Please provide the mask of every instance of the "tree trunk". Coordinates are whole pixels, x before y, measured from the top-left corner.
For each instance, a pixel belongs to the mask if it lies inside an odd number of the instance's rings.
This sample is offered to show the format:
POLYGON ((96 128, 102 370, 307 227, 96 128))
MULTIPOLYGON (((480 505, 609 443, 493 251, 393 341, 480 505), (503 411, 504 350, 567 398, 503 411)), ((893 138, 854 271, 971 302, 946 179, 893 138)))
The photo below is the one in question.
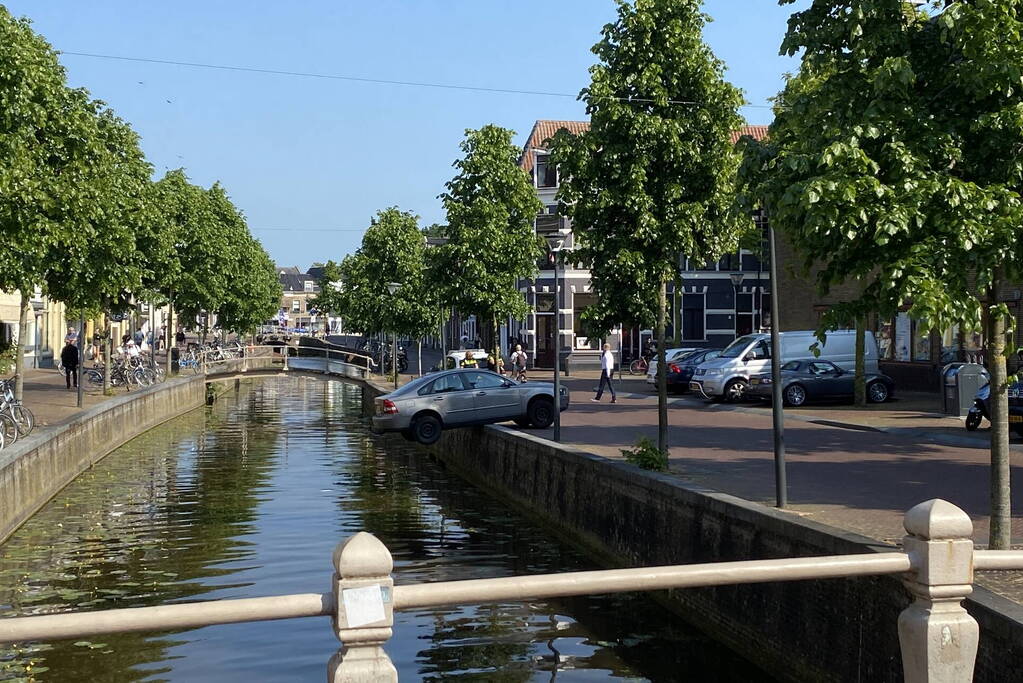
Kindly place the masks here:
POLYGON ((668 421, 667 412, 666 362, 665 347, 665 332, 667 312, 666 293, 666 279, 662 278, 659 287, 659 301, 658 316, 656 325, 658 365, 657 371, 658 405, 658 449, 666 454, 668 447, 667 440, 667 425, 668 421))
POLYGON ((168 377, 171 375, 171 356, 172 340, 174 335, 173 316, 173 303, 169 300, 167 308, 167 319, 165 325, 164 341, 166 357, 165 360, 165 372, 168 377))
POLYGON ((110 381, 111 373, 111 357, 112 351, 111 324, 109 312, 105 315, 104 326, 104 336, 102 342, 103 347, 104 365, 103 394, 106 395, 110 393, 111 389, 110 381))
POLYGON ((991 499, 989 549, 1009 549, 1011 540, 1010 472, 1007 375, 1005 350, 1006 340, 1006 319, 994 306, 997 306, 997 293, 1002 279, 1000 269, 988 294, 987 305, 992 308, 988 320, 988 369, 990 373, 990 400, 991 441, 990 490, 991 499))
POLYGON ((19 400, 23 400, 24 382, 25 358, 25 351, 27 340, 29 310, 31 305, 29 296, 23 288, 20 293, 20 305, 19 328, 15 360, 15 398, 19 400))
POLYGON ((866 321, 864 317, 858 317, 856 323, 854 393, 854 402, 857 407, 864 407, 866 403, 865 370, 865 335, 866 321))

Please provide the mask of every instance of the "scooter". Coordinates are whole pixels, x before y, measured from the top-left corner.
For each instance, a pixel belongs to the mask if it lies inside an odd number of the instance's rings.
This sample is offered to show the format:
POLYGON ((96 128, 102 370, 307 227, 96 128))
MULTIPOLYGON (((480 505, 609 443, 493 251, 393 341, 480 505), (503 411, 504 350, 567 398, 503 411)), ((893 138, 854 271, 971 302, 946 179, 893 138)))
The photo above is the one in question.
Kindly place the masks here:
POLYGON ((978 429, 983 419, 987 419, 990 423, 990 417, 987 406, 987 402, 990 397, 990 387, 989 383, 985 383, 978 391, 973 404, 969 410, 965 422, 965 426, 968 431, 974 431, 978 429))

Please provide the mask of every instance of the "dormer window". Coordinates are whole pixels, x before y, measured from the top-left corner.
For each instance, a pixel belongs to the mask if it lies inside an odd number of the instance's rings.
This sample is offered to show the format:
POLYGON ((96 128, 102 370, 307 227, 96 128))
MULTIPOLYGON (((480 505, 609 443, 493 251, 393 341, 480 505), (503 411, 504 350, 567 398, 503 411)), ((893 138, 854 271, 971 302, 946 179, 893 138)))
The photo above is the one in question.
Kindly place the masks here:
POLYGON ((551 160, 549 154, 539 152, 536 156, 535 172, 536 188, 556 188, 558 185, 558 176, 557 167, 551 160))
POLYGON ((304 281, 304 291, 307 292, 313 292, 314 290, 314 282, 311 280, 308 280, 304 281))

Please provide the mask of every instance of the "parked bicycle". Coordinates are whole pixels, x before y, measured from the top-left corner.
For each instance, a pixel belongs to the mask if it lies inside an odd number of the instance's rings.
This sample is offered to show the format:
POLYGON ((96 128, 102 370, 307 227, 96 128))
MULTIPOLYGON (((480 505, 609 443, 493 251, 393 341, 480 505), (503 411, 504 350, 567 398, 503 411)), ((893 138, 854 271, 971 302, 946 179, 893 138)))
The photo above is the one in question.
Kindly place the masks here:
POLYGON ((15 398, 13 382, 9 379, 0 381, 0 414, 9 416, 15 422, 17 430, 16 439, 30 434, 34 427, 34 416, 28 408, 22 405, 21 401, 15 398))

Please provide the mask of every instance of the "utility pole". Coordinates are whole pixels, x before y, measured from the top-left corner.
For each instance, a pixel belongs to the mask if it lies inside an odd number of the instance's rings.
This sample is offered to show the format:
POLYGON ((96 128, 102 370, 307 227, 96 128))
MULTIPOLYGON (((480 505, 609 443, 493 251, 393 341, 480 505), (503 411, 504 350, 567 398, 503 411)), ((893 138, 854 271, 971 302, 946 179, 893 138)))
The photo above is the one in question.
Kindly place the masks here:
MULTIPOLYGON (((777 262, 777 252, 775 231, 768 221, 769 248, 770 252, 771 309, 771 350, 773 439, 776 486, 776 506, 784 509, 787 505, 787 489, 784 438, 784 419, 781 377, 780 320, 779 313, 779 286, 777 262)), ((767 220, 766 211, 761 214, 763 220, 767 220)))

